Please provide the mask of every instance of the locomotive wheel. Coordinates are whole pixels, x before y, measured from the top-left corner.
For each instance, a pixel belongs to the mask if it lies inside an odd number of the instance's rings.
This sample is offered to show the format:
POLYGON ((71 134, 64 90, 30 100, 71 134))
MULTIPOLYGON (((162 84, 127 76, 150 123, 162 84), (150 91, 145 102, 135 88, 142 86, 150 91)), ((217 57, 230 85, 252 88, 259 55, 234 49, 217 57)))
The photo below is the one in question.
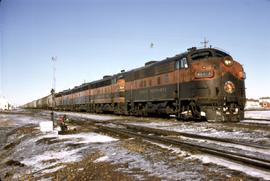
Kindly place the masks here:
POLYGON ((201 119, 200 110, 199 105, 198 107, 194 101, 192 101, 189 106, 192 114, 192 118, 197 120, 201 119))
POLYGON ((138 105, 134 105, 134 114, 135 116, 139 116, 139 109, 138 105))

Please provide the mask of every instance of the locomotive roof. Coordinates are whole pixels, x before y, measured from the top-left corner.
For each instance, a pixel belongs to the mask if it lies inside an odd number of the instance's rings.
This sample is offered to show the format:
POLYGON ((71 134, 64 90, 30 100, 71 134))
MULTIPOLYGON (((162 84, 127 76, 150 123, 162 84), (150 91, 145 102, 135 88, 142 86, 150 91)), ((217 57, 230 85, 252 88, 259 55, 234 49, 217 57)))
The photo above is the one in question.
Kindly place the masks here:
POLYGON ((186 56, 190 53, 192 52, 192 53, 200 51, 215 50, 217 50, 225 53, 229 55, 230 55, 229 53, 219 48, 211 48, 213 47, 207 48, 201 48, 191 47, 193 48, 189 48, 188 51, 183 52, 183 53, 178 54, 174 55, 176 56, 168 57, 159 61, 154 61, 156 62, 149 64, 151 65, 147 65, 133 69, 132 69, 126 72, 136 71, 141 69, 145 69, 143 68, 153 66, 165 63, 171 61, 175 60, 182 57, 186 56))
POLYGON ((79 91, 83 90, 89 86, 91 84, 89 83, 84 83, 78 86, 76 86, 71 90, 75 91, 79 91))
POLYGON ((106 76, 105 76, 101 79, 94 81, 93 81, 88 84, 91 84, 91 88, 95 88, 106 85, 110 83, 111 83, 111 82, 114 78, 115 80, 119 79, 120 76, 124 74, 124 72, 122 72, 117 74, 106 76))
POLYGON ((172 57, 168 57, 164 59, 159 61, 155 61, 155 62, 148 65, 143 66, 133 69, 130 70, 124 73, 130 73, 134 71, 138 71, 147 68, 145 67, 150 67, 157 66, 161 64, 162 64, 175 60, 179 58, 187 55, 189 53, 187 52, 183 52, 185 53, 177 54, 176 55, 172 57))

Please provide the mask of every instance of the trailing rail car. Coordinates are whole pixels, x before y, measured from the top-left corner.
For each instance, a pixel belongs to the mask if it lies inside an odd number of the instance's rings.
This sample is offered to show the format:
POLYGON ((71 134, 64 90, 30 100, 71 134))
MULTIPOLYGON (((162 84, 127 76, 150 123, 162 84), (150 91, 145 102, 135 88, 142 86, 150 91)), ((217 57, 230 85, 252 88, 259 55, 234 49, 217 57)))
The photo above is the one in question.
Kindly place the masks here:
MULTIPOLYGON (((105 112, 120 114, 140 116, 156 115, 164 115, 168 116, 173 115, 180 119, 192 119, 198 120, 205 119, 209 121, 220 121, 224 122, 231 121, 238 121, 244 118, 244 107, 246 98, 245 93, 245 73, 242 65, 235 60, 227 53, 218 49, 212 48, 205 48, 201 49, 191 48, 186 52, 160 61, 152 61, 148 62, 142 67, 128 71, 121 71, 120 73, 110 76, 105 76, 99 80, 83 84, 72 89, 66 90, 55 94, 55 109, 62 110, 83 111, 100 113, 105 112)), ((40 101, 45 101, 41 99, 36 102, 37 107, 40 108, 40 101)), ((34 103, 26 104, 26 107, 31 107, 34 103)))

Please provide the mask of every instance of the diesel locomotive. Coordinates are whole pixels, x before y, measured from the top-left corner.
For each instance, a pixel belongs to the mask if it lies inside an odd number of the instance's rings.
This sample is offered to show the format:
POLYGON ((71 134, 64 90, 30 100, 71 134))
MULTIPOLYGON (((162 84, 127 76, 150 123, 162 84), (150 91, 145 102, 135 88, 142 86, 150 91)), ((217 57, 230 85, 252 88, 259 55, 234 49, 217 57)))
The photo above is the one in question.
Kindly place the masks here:
POLYGON ((58 110, 83 111, 101 113, 109 113, 140 116, 174 116, 182 120, 190 119, 195 120, 202 120, 226 122, 232 121, 236 122, 244 118, 244 107, 246 99, 245 92, 245 73, 242 65, 235 60, 227 53, 215 48, 204 48, 198 49, 194 47, 189 49, 185 52, 169 58, 159 61, 152 61, 148 62, 142 67, 127 71, 122 71, 114 75, 106 76, 99 80, 83 84, 67 90, 57 93, 53 96, 48 96, 27 104, 23 107, 32 108, 48 108, 53 107, 58 110), (43 99, 48 99, 47 103, 43 99), (42 101, 44 105, 40 104, 42 101))

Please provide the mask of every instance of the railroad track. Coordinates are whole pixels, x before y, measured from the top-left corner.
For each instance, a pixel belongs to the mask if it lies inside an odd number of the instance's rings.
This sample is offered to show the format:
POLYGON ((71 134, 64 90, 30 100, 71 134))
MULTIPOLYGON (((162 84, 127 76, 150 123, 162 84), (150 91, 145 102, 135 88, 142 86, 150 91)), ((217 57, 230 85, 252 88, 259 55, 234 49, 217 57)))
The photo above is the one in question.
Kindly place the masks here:
POLYGON ((236 161, 250 166, 257 167, 264 170, 270 171, 270 160, 259 158, 254 156, 237 153, 230 151, 225 150, 221 150, 217 148, 211 148, 193 143, 182 141, 178 139, 165 137, 164 136, 152 135, 144 131, 140 132, 136 129, 130 127, 122 128, 106 126, 99 124, 97 126, 99 129, 117 134, 133 137, 137 137, 151 141, 155 142, 159 142, 159 143, 172 145, 183 148, 183 147, 194 150, 204 153, 213 155, 228 159, 234 162, 236 161))
MULTIPOLYGON (((112 121, 104 121, 96 120, 85 118, 80 118, 69 116, 72 118, 70 119, 78 120, 78 119, 82 121, 83 120, 88 122, 88 124, 94 125, 99 123, 104 125, 105 124, 115 124, 119 125, 124 126, 130 129, 134 129, 138 131, 142 131, 150 133, 158 134, 166 136, 172 135, 179 136, 183 136, 188 138, 197 139, 202 139, 206 140, 215 141, 223 143, 227 143, 232 144, 244 146, 255 148, 263 149, 268 150, 270 149, 270 146, 264 146, 257 144, 253 143, 249 143, 241 142, 230 139, 213 137, 209 136, 195 134, 189 133, 172 131, 163 129, 152 128, 143 126, 134 125, 122 123, 122 122, 114 120, 112 121)), ((47 116, 45 117, 50 117, 48 116, 47 116)))
POLYGON ((242 120, 250 120, 263 121, 269 121, 270 124, 270 119, 256 118, 245 118, 242 120))
MULTIPOLYGON (((164 130, 159 129, 140 126, 124 124, 116 121, 97 121, 91 120, 90 124, 96 126, 99 130, 109 132, 120 135, 125 135, 131 137, 138 137, 147 140, 160 143, 165 144, 173 145, 177 147, 190 149, 204 153, 213 155, 227 159, 233 162, 237 161, 238 162, 265 170, 270 171, 270 160, 256 157, 252 155, 248 155, 226 150, 221 150, 217 148, 211 148, 207 146, 203 145, 199 145, 195 143, 186 142, 175 138, 167 137, 163 137, 172 135, 183 136, 191 138, 203 139, 222 142, 235 144, 257 148, 264 149, 269 149, 269 147, 263 147, 260 145, 240 143, 232 140, 211 137, 194 134, 164 130), (110 124, 115 124, 115 127, 111 127, 110 124), (120 129, 119 126, 123 126, 120 129)), ((84 120, 87 121, 87 119, 84 120)))
POLYGON ((194 139, 202 139, 207 140, 233 144, 250 147, 268 150, 269 148, 270 150, 270 146, 263 146, 258 144, 252 143, 247 143, 236 141, 231 139, 221 138, 214 137, 201 135, 189 133, 172 131, 168 130, 153 128, 142 126, 132 125, 128 124, 118 123, 119 125, 124 126, 130 129, 133 129, 137 131, 143 131, 143 132, 156 134, 166 136, 174 135, 175 136, 182 136, 194 139))
POLYGON ((3 114, 10 115, 32 115, 35 113, 29 112, 14 112, 4 111, 0 111, 0 115, 1 114, 5 115, 3 114))
MULTIPOLYGON (((165 136, 171 136, 169 135, 178 136, 183 136, 188 138, 197 139, 201 139, 206 140, 232 144, 250 147, 253 148, 263 149, 266 150, 270 150, 270 146, 264 146, 257 144, 253 143, 249 143, 241 142, 226 138, 221 138, 208 136, 196 134, 181 132, 172 131, 163 129, 153 128, 142 126, 127 124, 115 120, 111 121, 106 121, 94 120, 86 118, 79 118, 81 120, 87 121, 88 123, 94 126, 97 124, 105 125, 112 124, 123 126, 129 129, 133 129, 137 131, 141 131, 146 132, 150 134, 157 134, 165 136)), ((75 117, 74 117, 71 119, 77 120, 79 119, 75 117)))

